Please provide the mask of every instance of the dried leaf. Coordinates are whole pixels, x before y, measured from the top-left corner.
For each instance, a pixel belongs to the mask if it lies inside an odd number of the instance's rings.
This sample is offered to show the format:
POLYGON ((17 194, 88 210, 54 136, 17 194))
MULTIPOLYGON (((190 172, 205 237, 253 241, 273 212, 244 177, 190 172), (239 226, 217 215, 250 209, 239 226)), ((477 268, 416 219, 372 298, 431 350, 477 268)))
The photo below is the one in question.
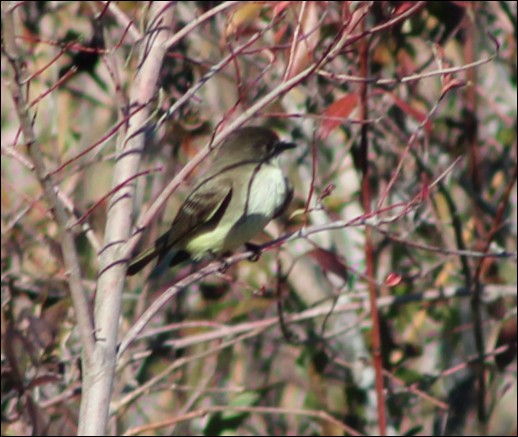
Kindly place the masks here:
POLYGON ((334 102, 323 112, 324 120, 319 131, 319 136, 321 140, 325 140, 332 131, 334 129, 343 123, 345 119, 349 116, 356 107, 358 103, 359 97, 357 93, 351 93, 334 102))
POLYGON ((286 76, 288 80, 306 68, 312 62, 314 50, 320 39, 320 29, 318 26, 319 15, 318 14, 318 2, 311 1, 305 3, 305 8, 301 20, 299 33, 295 32, 293 37, 297 39, 292 47, 294 51, 293 56, 290 55, 290 62, 286 76))
POLYGON ((234 34, 242 27, 250 23, 259 16, 263 6, 261 3, 251 2, 243 2, 235 11, 231 16, 229 22, 225 31, 225 36, 228 37, 234 34))
POLYGON ((343 258, 332 252, 321 248, 317 248, 309 252, 308 255, 314 258, 318 263, 321 268, 325 271, 329 271, 337 275, 346 281, 347 281, 348 277, 348 272, 347 267, 343 258))

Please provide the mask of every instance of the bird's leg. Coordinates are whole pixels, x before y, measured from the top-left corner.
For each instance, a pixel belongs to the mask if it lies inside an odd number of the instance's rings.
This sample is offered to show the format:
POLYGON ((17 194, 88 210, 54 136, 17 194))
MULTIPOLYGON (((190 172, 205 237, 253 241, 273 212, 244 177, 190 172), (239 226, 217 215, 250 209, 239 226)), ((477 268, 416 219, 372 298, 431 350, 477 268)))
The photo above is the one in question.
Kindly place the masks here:
POLYGON ((218 255, 212 251, 209 251, 208 253, 212 260, 221 262, 220 268, 219 266, 218 271, 222 274, 226 273, 226 272, 230 266, 227 260, 227 255, 229 255, 229 253, 223 254, 218 255))
POLYGON ((251 262, 256 262, 259 260, 261 253, 261 247, 262 246, 251 243, 247 242, 249 243, 245 243, 246 250, 249 251, 253 252, 248 259, 251 262))
POLYGON ((220 258, 221 265, 218 270, 222 274, 226 273, 226 272, 230 266, 226 258, 222 257, 223 258, 220 258))

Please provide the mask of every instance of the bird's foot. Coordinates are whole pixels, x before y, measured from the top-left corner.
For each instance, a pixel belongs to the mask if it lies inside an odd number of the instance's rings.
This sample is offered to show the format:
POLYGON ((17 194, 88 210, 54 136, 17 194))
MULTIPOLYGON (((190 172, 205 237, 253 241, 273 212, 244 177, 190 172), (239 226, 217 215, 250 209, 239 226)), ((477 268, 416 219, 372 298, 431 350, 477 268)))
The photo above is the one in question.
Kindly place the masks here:
POLYGON ((257 262, 259 259, 261 255, 261 247, 262 246, 251 243, 245 243, 245 246, 247 250, 253 252, 248 259, 251 262, 257 262))

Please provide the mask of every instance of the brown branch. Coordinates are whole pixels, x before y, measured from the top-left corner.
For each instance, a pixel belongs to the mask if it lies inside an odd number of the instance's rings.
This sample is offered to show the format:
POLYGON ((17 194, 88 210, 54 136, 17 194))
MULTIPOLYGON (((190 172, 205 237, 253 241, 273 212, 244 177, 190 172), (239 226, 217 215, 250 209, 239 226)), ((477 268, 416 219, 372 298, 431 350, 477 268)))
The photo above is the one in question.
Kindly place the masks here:
POLYGON ((360 436, 364 435, 354 429, 343 422, 337 419, 327 412, 322 410, 316 410, 289 408, 269 407, 242 407, 225 405, 219 406, 209 406, 187 413, 187 414, 159 422, 134 428, 127 431, 123 436, 131 436, 138 435, 142 433, 147 433, 182 422, 203 417, 211 413, 237 412, 251 413, 267 415, 290 415, 303 416, 315 418, 321 421, 328 422, 339 429, 343 432, 355 436, 360 436))
POLYGON ((36 176, 52 209, 58 228, 65 266, 67 271, 69 286, 78 324, 83 352, 83 360, 88 365, 93 361, 94 351, 94 326, 91 318, 88 298, 83 287, 79 260, 74 236, 69 227, 69 221, 70 217, 67 213, 65 207, 57 195, 57 188, 46 166, 40 144, 33 128, 33 116, 29 111, 29 104, 22 90, 24 60, 15 41, 14 9, 8 10, 8 2, 2 2, 2 28, 3 50, 8 61, 10 78, 9 85, 29 155, 33 165, 36 176))

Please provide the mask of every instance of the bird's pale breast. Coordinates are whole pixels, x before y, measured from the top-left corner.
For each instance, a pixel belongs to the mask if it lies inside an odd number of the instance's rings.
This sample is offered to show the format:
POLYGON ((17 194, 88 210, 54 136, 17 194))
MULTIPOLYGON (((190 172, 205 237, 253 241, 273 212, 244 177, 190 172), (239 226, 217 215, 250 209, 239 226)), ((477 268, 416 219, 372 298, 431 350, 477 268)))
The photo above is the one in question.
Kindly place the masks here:
POLYGON ((196 260, 201 258, 209 251, 216 253, 224 253, 235 249, 249 241, 262 231, 268 223, 274 216, 275 212, 282 206, 288 193, 285 179, 280 168, 276 165, 263 164, 254 175, 251 183, 244 181, 247 186, 241 186, 239 190, 234 188, 234 194, 227 211, 222 218, 216 229, 206 232, 194 238, 187 244, 186 248, 196 260))

